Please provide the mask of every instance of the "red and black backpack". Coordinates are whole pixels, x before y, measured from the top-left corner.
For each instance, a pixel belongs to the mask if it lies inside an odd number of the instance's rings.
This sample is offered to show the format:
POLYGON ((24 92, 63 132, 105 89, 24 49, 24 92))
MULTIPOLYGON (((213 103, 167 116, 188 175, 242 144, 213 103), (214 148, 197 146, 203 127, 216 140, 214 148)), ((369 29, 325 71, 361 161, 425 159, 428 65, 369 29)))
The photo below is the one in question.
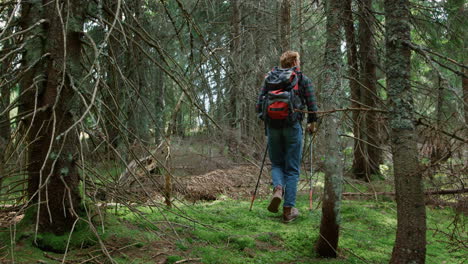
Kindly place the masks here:
POLYGON ((301 96, 301 92, 299 86, 303 74, 295 67, 287 69, 283 69, 275 66, 268 74, 265 79, 265 87, 266 93, 263 99, 262 114, 264 120, 273 126, 283 126, 290 125, 299 120, 302 120, 302 113, 294 111, 296 109, 304 110, 303 96, 301 96))

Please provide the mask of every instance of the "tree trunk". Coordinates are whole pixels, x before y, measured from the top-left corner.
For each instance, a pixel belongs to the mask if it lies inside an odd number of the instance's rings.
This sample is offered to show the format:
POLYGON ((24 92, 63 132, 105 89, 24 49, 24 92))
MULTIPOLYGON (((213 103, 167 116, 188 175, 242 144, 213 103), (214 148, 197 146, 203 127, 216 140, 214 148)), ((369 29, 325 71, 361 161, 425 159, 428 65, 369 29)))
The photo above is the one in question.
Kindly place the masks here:
MULTIPOLYGON (((362 98, 365 106, 371 108, 375 108, 379 99, 378 97, 376 83, 377 85, 376 68, 376 54, 373 36, 373 27, 374 19, 372 13, 372 0, 358 0, 360 13, 359 20, 359 54, 361 65, 360 69, 361 71, 360 75, 362 87, 361 89, 362 93, 361 100, 362 98)), ((364 128, 366 136, 364 137, 366 141, 365 146, 365 169, 363 177, 365 180, 370 181, 370 175, 380 174, 379 168, 382 158, 382 152, 380 148, 378 112, 370 111, 365 114, 364 128)))
POLYGON ((409 0, 385 0, 386 36, 386 53, 387 85, 390 107, 390 111, 388 117, 391 128, 392 148, 397 208, 397 228, 396 239, 390 263, 424 263, 426 250, 426 217, 422 179, 418 161, 418 152, 416 142, 416 132, 413 120, 413 99, 410 83, 410 60, 411 50, 404 42, 410 42, 409 0))
MULTIPOLYGON (((348 73, 350 78, 349 82, 351 93, 351 107, 358 108, 362 106, 361 101, 361 88, 359 74, 356 39, 354 25, 354 21, 352 13, 352 0, 346 0, 342 2, 344 7, 343 19, 343 23, 345 31, 347 49, 348 73)), ((366 151, 364 143, 364 138, 362 134, 362 130, 364 124, 363 119, 363 115, 361 115, 360 111, 353 111, 352 116, 354 140, 353 157, 353 163, 352 170, 354 175, 359 179, 366 179, 366 170, 365 155, 366 151)))
POLYGON ((303 9, 303 0, 297 0, 298 20, 298 27, 299 45, 299 54, 302 56, 304 56, 304 38, 303 34, 304 30, 304 26, 303 9))
POLYGON ((159 70, 154 71, 150 71, 152 76, 148 76, 148 78, 153 80, 154 89, 152 92, 153 96, 152 97, 155 102, 155 110, 156 124, 154 124, 155 133, 154 135, 156 146, 163 138, 164 128, 166 124, 166 121, 164 117, 164 110, 166 106, 165 93, 166 95, 166 87, 163 73, 159 70))
MULTIPOLYGON (((12 61, 11 56, 9 58, 5 58, 2 62, 0 66, 0 74, 4 75, 0 81, 0 88, 1 86, 0 95, 0 149, 3 144, 9 141, 11 132, 10 126, 10 122, 9 111, 6 111, 10 103, 10 85, 5 84, 8 80, 7 75, 9 71, 10 65, 12 61)), ((4 51, 0 51, 0 58, 2 58, 8 53, 5 51, 9 50, 12 45, 11 42, 13 40, 10 40, 5 43, 3 47, 2 47, 4 51)), ((8 31, 12 30, 6 29, 8 31)))
POLYGON ((72 82, 78 84, 82 69, 80 65, 81 35, 84 22, 83 5, 79 0, 57 1, 45 0, 41 3, 37 1, 22 3, 22 28, 26 29, 41 19, 48 19, 47 25, 37 27, 30 33, 38 35, 25 47, 23 55, 23 67, 28 67, 36 60, 47 54, 40 63, 36 64, 23 78, 20 84, 22 91, 27 93, 22 97, 22 111, 35 112, 34 118, 30 116, 24 120, 27 131, 26 137, 28 144, 29 163, 28 168, 28 196, 37 207, 39 218, 39 231, 60 234, 70 230, 78 216, 81 200, 78 188, 80 178, 76 164, 77 154, 78 132, 74 129, 70 129, 74 121, 71 111, 76 101, 72 87, 72 82), (60 17, 57 4, 62 6, 60 17), (68 26, 63 28, 65 22, 68 26))
MULTIPOLYGON (((339 239, 340 217, 340 209, 342 189, 343 169, 340 147, 339 128, 339 118, 335 115, 330 115, 323 119, 323 126, 325 129, 325 143, 328 147, 328 156, 324 163, 325 178, 325 182, 320 230, 320 236, 315 247, 319 256, 326 257, 336 257, 339 239)), ((323 102, 324 110, 336 109, 338 105, 334 96, 341 89, 340 84, 340 67, 341 63, 340 44, 341 39, 340 28, 340 21, 342 8, 339 0, 331 0, 326 3, 326 14, 327 18, 326 27, 327 32, 326 35, 325 60, 324 85, 321 98, 323 102)))
MULTIPOLYGON (((466 77, 462 77, 463 95, 464 109, 465 125, 468 126, 468 78, 466 77)), ((463 72, 465 76, 468 76, 468 70, 467 68, 463 68, 463 72)), ((468 59, 466 59, 464 65, 468 65, 468 59)), ((468 52, 468 49, 464 47, 465 53, 468 52)), ((464 55, 467 56, 468 56, 468 55, 464 55)))
MULTIPOLYGON (((465 125, 468 126, 468 78, 465 76, 468 76, 468 68, 464 67, 463 70, 464 76, 462 76, 463 98, 464 108, 463 106, 464 111, 465 125)), ((468 33, 466 29, 466 27, 464 31, 463 29, 462 38, 463 38, 462 43, 463 41, 462 52, 463 56, 462 57, 462 62, 463 60, 465 66, 468 65, 468 33)), ((461 14, 466 18, 468 15, 468 11, 466 8, 465 10, 465 5, 461 5, 461 14)), ((464 20, 464 24, 466 25, 467 24, 466 20, 464 20)))
MULTIPOLYGON (((444 8, 447 13, 447 23, 450 30, 447 32, 448 42, 445 46, 447 47, 447 53, 451 54, 452 58, 464 64, 465 66, 468 65, 468 32, 466 29, 468 25, 468 22, 466 18, 468 15, 468 11, 466 8, 466 0, 448 0, 444 2, 444 8)), ((461 82, 463 98, 463 105, 462 109, 449 109, 453 112, 463 112, 465 122, 465 126, 468 126, 468 77, 468 69, 462 66, 460 70, 464 75, 461 76, 461 82)), ((450 108, 455 106, 453 103, 446 107, 450 108)), ((468 131, 466 134, 468 137, 468 131)))
MULTIPOLYGON (((3 180, 6 176, 5 171, 6 164, 4 159, 7 146, 10 141, 11 133, 10 116, 9 118, 10 111, 7 111, 10 101, 11 91, 10 93, 11 86, 6 84, 9 81, 8 78, 11 66, 13 56, 7 57, 9 58, 4 58, 7 54, 9 49, 13 46, 13 40, 8 40, 3 43, 2 48, 0 51, 0 58, 3 58, 3 60, 0 65, 0 109, 0 195, 1 193, 3 180)), ((13 33, 12 27, 6 28, 4 34, 7 35, 13 33)), ((11 8, 7 8, 7 13, 11 14, 13 8, 9 7, 11 8)))
MULTIPOLYGON (((122 134, 125 130, 121 128, 126 118, 123 117, 125 106, 123 102, 124 86, 119 68, 122 65, 124 49, 121 42, 123 36, 117 32, 116 28, 113 28, 108 41, 107 49, 110 59, 107 63, 107 79, 106 83, 108 87, 102 91, 103 103, 106 107, 103 107, 103 126, 109 144, 114 148, 118 148, 122 141, 122 134)), ((121 20, 121 13, 115 14, 117 10, 117 5, 115 1, 111 0, 105 0, 104 3, 109 11, 105 13, 105 20, 113 22, 116 18, 121 20)), ((110 148, 107 148, 106 152, 110 154, 114 151, 110 148)), ((107 32, 103 32, 107 34, 111 27, 107 25, 107 32)))
MULTIPOLYGON (((7 111, 10 103, 10 98, 11 94, 10 89, 10 85, 5 84, 8 82, 8 72, 10 72, 11 63, 12 61, 11 57, 9 58, 4 58, 3 62, 0 65, 0 72, 1 76, 0 83, 1 90, 0 91, 0 194, 1 192, 3 179, 5 175, 5 162, 4 157, 7 146, 10 141, 11 133, 10 119, 9 115, 10 111, 7 111)), ((0 58, 3 58, 8 53, 5 51, 9 50, 12 45, 12 40, 10 40, 5 43, 0 51, 0 58)), ((8 14, 12 13, 12 8, 8 8, 8 14)), ((6 34, 10 33, 13 30, 9 29, 4 29, 7 30, 6 34)))
POLYGON ((282 0, 280 8, 280 39, 281 51, 284 52, 288 50, 290 50, 291 44, 290 42, 291 38, 291 0, 282 0))
POLYGON ((240 124, 241 104, 239 101, 239 97, 241 94, 241 82, 240 84, 241 77, 238 72, 239 72, 238 67, 240 67, 239 62, 240 51, 241 41, 241 19, 240 0, 233 0, 231 3, 232 8, 231 27, 231 44, 230 48, 231 54, 231 65, 230 72, 231 76, 230 81, 230 86, 229 101, 230 108, 228 113, 230 113, 230 126, 234 129, 234 133, 239 140, 240 138, 240 124))
MULTIPOLYGON (((136 41, 129 42, 129 49, 127 54, 127 65, 126 70, 132 85, 129 92, 128 103, 130 107, 127 108, 128 126, 130 132, 129 139, 130 142, 140 144, 146 144, 150 141, 149 126, 150 125, 149 106, 152 102, 147 98, 150 98, 150 93, 148 83, 145 79, 144 70, 144 64, 147 59, 143 56, 143 52, 138 48, 138 44, 143 45, 141 38, 137 34, 132 38, 136 41)), ((128 11, 131 18, 129 23, 137 29, 139 25, 146 27, 149 23, 141 9, 142 9, 142 5, 141 0, 134 0, 128 4, 129 6, 128 11)))

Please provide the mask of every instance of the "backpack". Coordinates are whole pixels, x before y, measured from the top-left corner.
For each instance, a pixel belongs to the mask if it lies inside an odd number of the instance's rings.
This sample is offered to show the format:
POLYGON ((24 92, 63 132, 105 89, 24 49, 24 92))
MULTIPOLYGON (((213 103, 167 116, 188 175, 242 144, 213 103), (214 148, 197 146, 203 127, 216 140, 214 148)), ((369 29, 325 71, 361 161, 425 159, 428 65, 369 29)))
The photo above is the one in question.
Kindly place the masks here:
POLYGON ((265 79, 265 84, 266 94, 264 95, 262 109, 262 116, 265 121, 271 125, 280 127, 283 126, 292 125, 294 122, 302 120, 302 113, 293 111, 296 109, 304 109, 304 104, 299 87, 299 84, 303 74, 295 67, 287 69, 283 69, 275 66, 268 74, 265 79))

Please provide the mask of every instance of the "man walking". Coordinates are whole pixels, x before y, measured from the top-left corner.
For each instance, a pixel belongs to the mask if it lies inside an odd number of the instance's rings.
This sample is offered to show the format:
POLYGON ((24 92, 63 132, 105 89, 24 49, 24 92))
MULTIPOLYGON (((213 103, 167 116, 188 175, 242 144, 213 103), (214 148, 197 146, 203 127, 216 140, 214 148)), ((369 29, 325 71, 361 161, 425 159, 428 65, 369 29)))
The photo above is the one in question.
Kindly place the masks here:
MULTIPOLYGON (((302 146, 302 127, 303 113, 293 110, 298 109, 303 109, 307 106, 308 111, 317 111, 316 99, 312 85, 311 80, 300 71, 300 57, 298 52, 292 51, 285 51, 280 58, 281 68, 275 67, 266 77, 257 102, 256 109, 260 116, 265 122, 268 140, 269 156, 272 163, 271 171, 273 184, 273 195, 267 210, 277 213, 284 196, 283 211, 283 222, 287 223, 296 219, 299 215, 298 209, 294 207, 296 202, 297 185, 299 180, 302 146)), ((310 113, 307 119, 307 131, 311 133, 315 132, 315 124, 317 120, 317 113, 310 113)))

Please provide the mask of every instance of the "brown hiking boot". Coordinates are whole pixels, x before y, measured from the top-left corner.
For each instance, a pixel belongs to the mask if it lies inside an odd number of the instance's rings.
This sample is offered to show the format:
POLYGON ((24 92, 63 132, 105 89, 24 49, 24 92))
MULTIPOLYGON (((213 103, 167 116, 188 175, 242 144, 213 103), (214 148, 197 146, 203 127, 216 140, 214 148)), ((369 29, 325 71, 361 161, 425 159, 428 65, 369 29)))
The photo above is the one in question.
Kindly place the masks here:
POLYGON ((284 223, 288 223, 293 221, 299 216, 299 212, 297 208, 291 207, 283 207, 283 221, 284 223))
POLYGON ((273 192, 273 195, 269 205, 267 209, 271 212, 276 213, 278 212, 279 206, 281 204, 282 198, 283 193, 282 188, 279 184, 278 186, 276 186, 273 192))

